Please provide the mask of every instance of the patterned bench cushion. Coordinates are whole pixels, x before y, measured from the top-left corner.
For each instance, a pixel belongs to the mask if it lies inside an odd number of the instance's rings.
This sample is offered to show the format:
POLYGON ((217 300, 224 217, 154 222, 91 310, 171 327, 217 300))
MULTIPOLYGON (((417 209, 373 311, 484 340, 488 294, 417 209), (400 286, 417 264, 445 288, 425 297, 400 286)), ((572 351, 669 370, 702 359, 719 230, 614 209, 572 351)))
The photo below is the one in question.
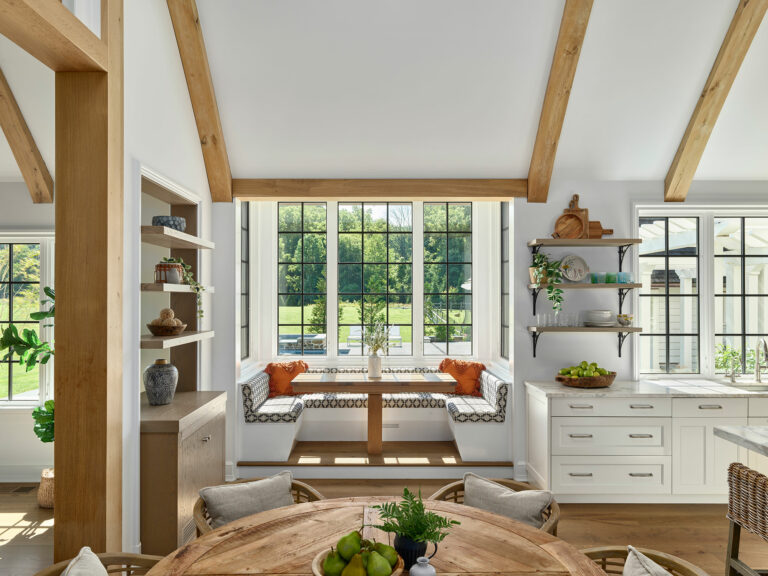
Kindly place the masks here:
POLYGON ((317 393, 315 394, 305 394, 301 396, 303 402, 306 408, 367 408, 367 394, 337 393, 317 393))
POLYGON ((409 393, 383 394, 383 404, 384 408, 444 408, 446 404, 446 399, 449 395, 445 394, 420 392, 409 393))
POLYGON ((269 399, 269 377, 265 372, 260 372, 241 385, 243 400, 244 418, 247 423, 287 423, 296 422, 305 406, 299 396, 284 396, 269 399))
POLYGON ((486 370, 481 375, 481 389, 482 397, 460 396, 452 396, 445 402, 448 412, 455 422, 481 422, 485 423, 496 422, 504 422, 506 415, 508 384, 486 370))

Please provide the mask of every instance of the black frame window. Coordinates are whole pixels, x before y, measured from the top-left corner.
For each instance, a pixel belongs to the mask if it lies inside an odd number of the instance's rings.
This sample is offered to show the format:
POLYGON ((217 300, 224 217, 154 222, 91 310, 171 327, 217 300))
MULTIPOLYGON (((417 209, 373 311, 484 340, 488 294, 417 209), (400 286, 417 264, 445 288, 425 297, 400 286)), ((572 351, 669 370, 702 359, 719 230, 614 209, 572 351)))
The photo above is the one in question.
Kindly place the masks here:
POLYGON ((643 284, 639 297, 639 317, 643 331, 640 335, 640 373, 700 373, 700 279, 699 217, 643 217, 639 218, 640 232, 644 240, 639 249, 640 280, 643 284))
POLYGON ((424 356, 445 355, 472 355, 472 328, 472 202, 424 202, 424 356))
POLYGON ((509 209, 509 202, 501 202, 501 245, 500 249, 501 261, 500 271, 501 275, 500 282, 500 292, 501 296, 500 309, 500 356, 505 359, 509 359, 510 342, 510 310, 511 300, 509 276, 510 274, 510 263, 509 236, 510 232, 509 209))
POLYGON ((241 300, 241 320, 240 324, 241 338, 241 360, 250 357, 250 305, 251 301, 250 296, 250 202, 241 202, 241 290, 240 294, 241 300))
POLYGON ((730 350, 740 353, 742 372, 749 372, 755 369, 755 346, 759 338, 768 338, 768 217, 715 217, 713 221, 714 247, 714 292, 715 302, 714 329, 717 372, 724 373, 726 361, 718 357, 730 350))
POLYGON ((324 355, 327 351, 327 204, 320 202, 279 202, 278 210, 278 355, 324 355))
POLYGON ((413 333, 413 203, 395 202, 339 202, 338 210, 338 354, 366 354, 362 341, 363 331, 377 322, 385 324, 389 331, 389 344, 388 355, 412 355, 413 333))
MULTIPOLYGON (((39 243, 0 243, 0 329, 5 329, 9 323, 13 323, 21 334, 24 329, 35 329, 39 332, 40 322, 31 319, 30 314, 40 310, 40 280, 41 252, 39 243)), ((20 365, 16 356, 11 354, 0 362, 0 401, 11 401, 15 400, 32 401, 39 399, 39 365, 27 373, 25 366, 20 365)), ((4 358, 7 353, 1 352, 0 359, 4 358)))

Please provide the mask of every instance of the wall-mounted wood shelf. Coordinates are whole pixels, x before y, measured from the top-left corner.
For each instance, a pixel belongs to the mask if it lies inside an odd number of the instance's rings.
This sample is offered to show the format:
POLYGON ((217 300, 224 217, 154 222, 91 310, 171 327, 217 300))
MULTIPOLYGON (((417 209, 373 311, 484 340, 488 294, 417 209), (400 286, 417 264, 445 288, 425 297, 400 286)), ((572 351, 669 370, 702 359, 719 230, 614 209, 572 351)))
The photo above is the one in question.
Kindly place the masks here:
POLYGON ((616 333, 618 338, 618 356, 621 357, 622 346, 627 337, 632 334, 642 332, 642 328, 631 326, 607 326, 603 327, 581 326, 528 326, 527 328, 532 337, 533 345, 533 357, 536 357, 537 344, 540 336, 544 333, 616 333))
POLYGON ((140 349, 152 349, 157 350, 164 349, 168 349, 183 345, 197 342, 214 337, 214 331, 209 330, 207 331, 186 331, 176 336, 169 336, 163 337, 148 335, 141 335, 140 349))
POLYGON ((537 238, 528 242, 528 247, 539 247, 543 246, 550 247, 612 247, 629 246, 642 243, 642 239, 610 238, 585 238, 573 239, 551 238, 537 238))
MULTIPOLYGON (((179 294, 195 294, 190 285, 184 284, 158 283, 141 283, 141 291, 144 292, 170 293, 179 294)), ((204 289, 204 293, 214 293, 215 291, 214 286, 206 286, 204 289)))
POLYGON ((213 242, 166 227, 156 226, 141 226, 141 233, 142 242, 167 248, 178 249, 214 249, 215 245, 213 242))

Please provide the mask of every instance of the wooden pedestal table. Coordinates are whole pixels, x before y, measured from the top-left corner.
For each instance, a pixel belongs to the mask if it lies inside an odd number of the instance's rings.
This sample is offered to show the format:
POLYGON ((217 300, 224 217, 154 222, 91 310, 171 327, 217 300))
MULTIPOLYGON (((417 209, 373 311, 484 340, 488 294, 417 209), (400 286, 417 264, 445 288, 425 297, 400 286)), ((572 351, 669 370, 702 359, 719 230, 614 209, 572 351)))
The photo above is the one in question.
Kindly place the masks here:
MULTIPOLYGON (((313 558, 320 552, 330 550, 341 536, 364 525, 378 523, 378 514, 371 506, 396 499, 392 498, 347 498, 306 503, 284 507, 243 518, 211 532, 172 553, 150 570, 147 576, 234 576, 257 574, 264 576, 275 574, 310 575, 313 558)), ((425 508, 460 522, 439 545, 437 553, 431 561, 438 574, 455 574, 535 576, 606 576, 595 564, 569 544, 549 534, 503 516, 455 503, 425 500, 425 508)), ((393 536, 365 525, 362 537, 392 543, 393 536)))
POLYGON ((456 381, 452 376, 442 373, 395 373, 383 374, 381 378, 369 378, 365 373, 332 373, 310 374, 305 373, 298 376, 292 382, 294 392, 301 394, 326 393, 368 394, 368 453, 374 455, 382 454, 382 394, 427 392, 432 393, 451 393, 455 391, 456 381))

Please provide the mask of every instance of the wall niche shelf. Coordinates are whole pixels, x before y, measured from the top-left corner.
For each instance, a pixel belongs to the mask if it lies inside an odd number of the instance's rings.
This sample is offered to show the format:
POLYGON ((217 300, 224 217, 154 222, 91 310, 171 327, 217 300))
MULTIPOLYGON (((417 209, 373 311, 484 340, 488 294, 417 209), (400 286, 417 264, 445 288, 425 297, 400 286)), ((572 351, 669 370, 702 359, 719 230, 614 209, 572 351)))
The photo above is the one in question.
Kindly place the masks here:
POLYGON ((190 249, 195 250, 215 248, 215 244, 210 241, 166 227, 158 226, 141 226, 141 234, 142 242, 162 247, 174 249, 190 249))
MULTIPOLYGON (((189 285, 183 284, 157 283, 141 283, 141 291, 144 292, 170 293, 181 294, 196 294, 189 285)), ((215 291, 213 286, 204 286, 204 293, 214 293, 215 291)))
POLYGON ((642 328, 630 326, 593 327, 585 326, 570 327, 560 326, 528 326, 528 330, 531 335, 533 343, 533 357, 536 358, 536 353, 538 341, 541 334, 549 332, 552 333, 616 333, 618 338, 618 356, 621 357, 621 353, 624 342, 629 335, 642 332, 642 328))
POLYGON ((214 336, 214 331, 209 330, 207 331, 186 331, 178 335, 172 336, 162 336, 142 335, 140 346, 141 349, 152 349, 156 350, 165 349, 170 349, 175 347, 192 343, 196 343, 214 336))
MULTIPOLYGON (((573 239, 551 238, 536 238, 527 243, 533 258, 543 247, 553 247, 616 248, 618 252, 618 269, 621 273, 624 258, 629 249, 642 243, 642 239, 636 238, 585 238, 573 239)), ((533 344, 533 355, 535 359, 539 336, 544 332, 563 333, 616 333, 618 340, 618 356, 621 357, 623 344, 627 337, 634 333, 642 332, 641 328, 632 326, 594 327, 580 326, 576 327, 554 326, 529 326, 528 330, 531 335, 533 344)), ((619 304, 618 309, 621 315, 626 296, 631 290, 642 288, 642 283, 601 283, 597 284, 581 283, 559 283, 554 286, 563 290, 581 290, 612 289, 618 291, 619 304)), ((533 307, 533 315, 536 316, 536 305, 539 294, 548 285, 531 283, 527 285, 532 295, 533 307)))

